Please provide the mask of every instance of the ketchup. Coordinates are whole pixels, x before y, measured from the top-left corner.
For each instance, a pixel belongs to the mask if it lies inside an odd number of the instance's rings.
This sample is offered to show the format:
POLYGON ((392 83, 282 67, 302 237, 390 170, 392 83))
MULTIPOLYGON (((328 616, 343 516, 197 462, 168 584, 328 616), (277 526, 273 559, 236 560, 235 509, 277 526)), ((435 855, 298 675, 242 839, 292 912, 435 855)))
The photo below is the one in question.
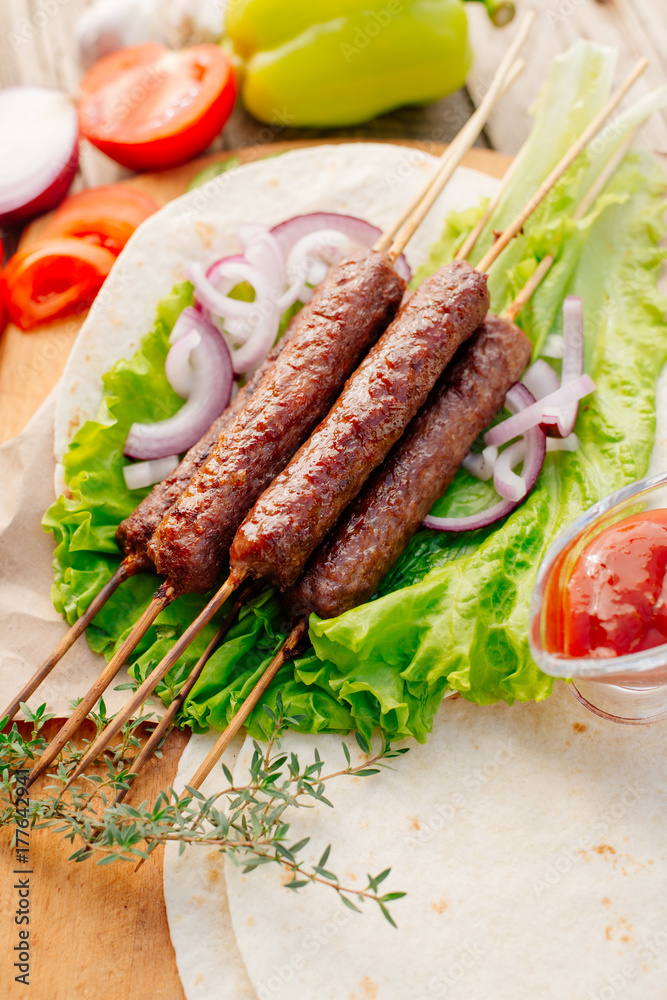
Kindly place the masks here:
POLYGON ((631 516, 605 529, 584 548, 577 560, 564 588, 549 587, 549 611, 552 624, 550 645, 571 657, 613 657, 649 649, 667 642, 667 510, 661 509, 631 516))

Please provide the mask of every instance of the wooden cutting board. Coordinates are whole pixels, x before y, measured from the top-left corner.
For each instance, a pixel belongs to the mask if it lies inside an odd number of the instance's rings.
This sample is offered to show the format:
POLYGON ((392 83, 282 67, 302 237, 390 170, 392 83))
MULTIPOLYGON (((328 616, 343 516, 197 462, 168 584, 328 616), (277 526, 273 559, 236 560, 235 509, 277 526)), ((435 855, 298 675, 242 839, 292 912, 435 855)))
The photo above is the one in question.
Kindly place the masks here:
MULTIPOLYGON (((42 326, 26 334, 10 324, 0 339, 0 443, 20 433, 59 379, 84 317, 80 315, 42 326)), ((236 155, 245 163, 282 151, 317 144, 312 142, 292 142, 250 147, 237 151, 205 157, 173 170, 134 177, 124 183, 147 192, 161 205, 182 194, 193 177, 208 164, 236 155)), ((474 149, 463 160, 466 165, 494 176, 502 176, 509 162, 508 158, 490 150, 474 149)), ((28 226, 21 243, 38 237, 50 215, 28 226)), ((405 142, 405 145, 418 146, 438 156, 445 148, 442 144, 405 142)))
MULTIPOLYGON (((32 831, 30 838, 31 898, 31 990, 14 981, 14 947, 19 943, 13 918, 18 892, 14 887, 14 853, 10 845, 11 831, 0 829, 0 854, 3 868, 0 895, 0 979, 2 1000, 15 1000, 26 996, 45 1000, 185 1000, 170 939, 162 890, 162 849, 158 849, 136 874, 132 865, 116 864, 99 867, 91 861, 79 864, 66 860, 76 848, 49 831, 32 831)), ((26 335, 10 325, 0 343, 0 442, 20 432, 58 380, 83 318, 59 322, 26 335)), ((128 797, 128 802, 153 801, 159 789, 172 784, 187 737, 179 732, 171 733, 161 758, 145 769, 128 797)), ((148 192, 162 205, 183 192, 191 178, 208 164, 235 154, 228 153, 200 159, 176 170, 133 178, 125 182, 148 192)), ((463 163, 497 178, 503 175, 510 159, 492 151, 473 149, 463 163)), ((245 148, 236 154, 244 163, 274 152, 316 144, 307 142, 245 148)), ((406 143, 439 155, 445 147, 433 144, 406 143)), ((37 220, 25 234, 27 240, 38 234, 45 221, 37 220)), ((58 726, 54 719, 46 733, 50 740, 58 726)))

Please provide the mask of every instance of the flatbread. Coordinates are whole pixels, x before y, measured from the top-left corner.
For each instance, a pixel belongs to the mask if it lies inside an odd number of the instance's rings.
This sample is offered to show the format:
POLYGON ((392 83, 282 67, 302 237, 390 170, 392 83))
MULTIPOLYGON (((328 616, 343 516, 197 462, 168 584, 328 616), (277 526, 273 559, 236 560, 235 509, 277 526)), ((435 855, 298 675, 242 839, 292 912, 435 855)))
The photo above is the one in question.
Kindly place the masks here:
MULTIPOLYGON (((327 864, 348 886, 391 866, 383 891, 407 891, 408 897, 390 904, 397 931, 368 903, 362 916, 345 909, 332 891, 322 887, 286 892, 278 870, 269 865, 245 876, 236 867, 226 864, 227 892, 236 939, 259 1000, 427 1000, 444 997, 450 1000, 601 1000, 622 995, 625 1000, 664 999, 667 974, 667 819, 667 730, 663 727, 622 727, 593 718, 560 683, 552 697, 544 703, 481 708, 459 699, 444 701, 426 747, 413 745, 394 771, 362 779, 337 778, 326 791, 335 807, 292 812, 291 838, 311 837, 309 861, 316 863, 326 844, 334 844, 327 864)), ((339 738, 287 735, 282 746, 308 762, 316 745, 331 771, 345 766, 339 738)), ((246 777, 253 743, 247 741, 236 764, 235 781, 246 777)), ((345 739, 354 760, 360 756, 354 739, 345 739)))
MULTIPOLYGON (((224 872, 225 861, 220 852, 192 846, 180 855, 177 844, 171 843, 166 846, 163 865, 164 895, 171 939, 175 950, 178 972, 189 1000, 255 1000, 256 996, 237 946, 230 917, 224 872)), ((199 764, 213 746, 219 736, 216 731, 189 740, 181 759, 173 786, 179 793, 192 777, 199 764)), ((244 738, 239 736, 223 755, 222 762, 233 769, 244 738)), ((201 787, 204 794, 212 794, 219 783, 221 771, 218 767, 201 787)))

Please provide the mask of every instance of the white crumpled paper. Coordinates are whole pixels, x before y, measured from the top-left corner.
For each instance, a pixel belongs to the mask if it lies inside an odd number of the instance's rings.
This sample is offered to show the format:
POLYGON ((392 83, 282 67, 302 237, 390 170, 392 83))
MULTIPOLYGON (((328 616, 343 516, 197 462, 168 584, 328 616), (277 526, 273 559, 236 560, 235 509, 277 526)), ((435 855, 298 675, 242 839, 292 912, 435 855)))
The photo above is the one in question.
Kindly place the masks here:
MULTIPOLYGON (((56 387, 35 415, 23 433, 0 447, 0 712, 19 691, 65 634, 68 628, 64 620, 55 610, 51 600, 53 539, 41 526, 42 515, 54 499, 54 459, 53 446, 56 387)), ((103 658, 92 652, 82 636, 28 701, 33 708, 43 703, 58 717, 69 716, 71 700, 86 693, 104 666, 103 658)), ((129 693, 113 691, 115 686, 129 680, 123 669, 104 697, 108 712, 115 712, 126 702, 129 693)))

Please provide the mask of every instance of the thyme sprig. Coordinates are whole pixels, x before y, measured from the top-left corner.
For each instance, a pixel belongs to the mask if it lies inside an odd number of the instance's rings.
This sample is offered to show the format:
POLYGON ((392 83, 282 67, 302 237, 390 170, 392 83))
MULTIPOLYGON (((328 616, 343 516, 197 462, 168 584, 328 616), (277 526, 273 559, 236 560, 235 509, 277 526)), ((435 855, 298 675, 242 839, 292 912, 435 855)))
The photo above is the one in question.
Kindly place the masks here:
MULTIPOLYGON (((152 806, 146 800, 137 806, 115 801, 133 779, 132 760, 141 745, 138 729, 152 717, 146 715, 125 725, 116 744, 107 749, 98 772, 85 775, 82 783, 63 792, 69 776, 92 741, 88 739, 80 749, 70 742, 63 750, 51 783, 30 803, 29 820, 34 829, 50 828, 78 847, 69 859, 80 863, 94 857, 99 865, 120 861, 135 863, 147 859, 158 846, 176 841, 181 853, 191 844, 216 848, 247 873, 267 864, 277 864, 287 876, 283 884, 293 892, 315 883, 335 891, 344 905, 358 913, 365 900, 375 903, 392 926, 396 926, 387 905, 406 894, 402 892, 381 893, 379 887, 391 873, 389 868, 369 878, 361 889, 343 885, 328 865, 332 845, 327 846, 316 864, 306 863, 301 854, 311 840, 308 836, 294 843, 290 836, 290 809, 315 807, 319 803, 333 807, 324 790, 331 780, 346 776, 369 777, 390 766, 388 762, 408 751, 393 747, 383 736, 376 752, 361 733, 354 734, 365 759, 354 765, 346 743, 342 743, 346 767, 328 773, 316 748, 312 760, 303 765, 296 753, 281 750, 281 739, 287 728, 298 726, 304 717, 292 715, 278 693, 275 712, 265 705, 273 729, 265 747, 254 741, 248 782, 237 786, 229 769, 221 764, 227 786, 209 797, 188 785, 180 795, 172 788, 161 790, 152 806)), ((0 733, 0 824, 16 822, 15 790, 17 769, 31 767, 48 744, 41 732, 50 717, 43 706, 33 712, 25 705, 21 706, 33 730, 24 738, 15 723, 9 733, 0 733)), ((89 715, 97 730, 93 739, 109 722, 103 700, 98 711, 89 715)))

